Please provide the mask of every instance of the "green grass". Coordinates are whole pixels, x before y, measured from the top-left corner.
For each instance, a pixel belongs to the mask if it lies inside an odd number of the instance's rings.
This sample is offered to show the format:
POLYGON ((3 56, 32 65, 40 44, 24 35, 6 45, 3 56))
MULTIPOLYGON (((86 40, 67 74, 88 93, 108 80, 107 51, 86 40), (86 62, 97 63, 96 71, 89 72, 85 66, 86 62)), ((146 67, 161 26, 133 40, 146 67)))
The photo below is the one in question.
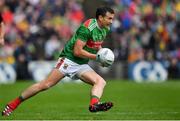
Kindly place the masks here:
MULTIPOLYGON (((102 101, 110 101, 114 102, 114 106, 111 110, 106 112, 92 113, 88 112, 90 86, 83 83, 79 84, 73 83, 61 83, 52 88, 47 91, 43 92, 28 100, 23 103, 17 109, 10 117, 1 117, 0 115, 0 120, 6 120, 10 119, 17 120, 23 120, 27 119, 34 120, 32 119, 43 120, 41 119, 48 120, 56 119, 59 120, 117 120, 123 119, 132 120, 144 120, 148 119, 153 120, 157 119, 160 120, 169 120, 180 119, 180 81, 168 81, 164 83, 142 83, 140 84, 129 81, 119 81, 108 81, 107 85, 105 89, 102 101)), ((0 85, 0 110, 2 110, 7 102, 19 95, 21 91, 33 83, 27 82, 17 82, 16 84, 8 85, 0 85)))

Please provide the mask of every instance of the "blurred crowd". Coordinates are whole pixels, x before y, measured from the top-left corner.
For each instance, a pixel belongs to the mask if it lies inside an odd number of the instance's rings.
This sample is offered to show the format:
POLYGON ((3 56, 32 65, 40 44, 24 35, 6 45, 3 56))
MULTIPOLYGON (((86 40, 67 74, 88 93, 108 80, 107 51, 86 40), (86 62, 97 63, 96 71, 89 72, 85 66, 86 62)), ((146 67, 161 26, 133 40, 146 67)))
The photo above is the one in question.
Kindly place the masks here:
POLYGON ((115 10, 117 10, 117 16, 114 23, 112 28, 113 32, 111 36, 115 42, 113 46, 115 53, 116 51, 117 60, 122 60, 127 61, 130 63, 141 60, 153 61, 156 60, 162 62, 167 69, 169 74, 169 78, 179 78, 180 72, 180 61, 179 63, 180 57, 180 0, 115 0, 113 2, 115 10))
POLYGON ((168 71, 169 78, 180 78, 180 19, 180 0, 112 0, 106 0, 108 4, 113 6, 116 11, 116 17, 113 24, 111 28, 112 32, 110 36, 109 42, 107 42, 107 46, 113 49, 116 57, 117 61, 132 63, 138 61, 145 60, 150 62, 157 61, 161 62, 168 71), (109 44, 111 40, 113 40, 113 44, 109 44))
MULTIPOLYGON (((86 0, 0 0, 0 11, 4 19, 6 26, 6 34, 5 38, 6 44, 0 48, 0 62, 5 61, 15 66, 17 72, 24 70, 23 72, 26 73, 28 61, 36 60, 54 60, 58 58, 59 53, 62 49, 64 45, 69 39, 81 23, 87 18, 83 9, 89 9, 87 8, 83 8, 83 2, 86 0)), ((178 78, 180 74, 180 62, 179 64, 180 56, 180 0, 101 0, 113 7, 116 13, 114 21, 111 28, 112 31, 104 45, 113 49, 116 57, 116 61, 121 61, 131 63, 140 60, 145 60, 152 61, 157 60, 162 62, 167 67, 169 74, 172 78, 178 78)), ((20 77, 25 74, 21 74, 20 77)))

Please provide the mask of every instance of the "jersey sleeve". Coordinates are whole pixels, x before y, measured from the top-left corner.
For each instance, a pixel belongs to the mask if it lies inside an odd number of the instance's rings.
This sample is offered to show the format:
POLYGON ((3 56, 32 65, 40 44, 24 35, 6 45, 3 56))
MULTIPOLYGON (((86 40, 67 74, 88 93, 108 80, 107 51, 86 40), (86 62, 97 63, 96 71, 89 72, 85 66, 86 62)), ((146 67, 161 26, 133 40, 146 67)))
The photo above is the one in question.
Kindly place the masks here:
POLYGON ((78 29, 76 33, 77 38, 85 42, 87 42, 89 40, 90 32, 88 29, 89 28, 84 27, 86 26, 81 25, 78 29))

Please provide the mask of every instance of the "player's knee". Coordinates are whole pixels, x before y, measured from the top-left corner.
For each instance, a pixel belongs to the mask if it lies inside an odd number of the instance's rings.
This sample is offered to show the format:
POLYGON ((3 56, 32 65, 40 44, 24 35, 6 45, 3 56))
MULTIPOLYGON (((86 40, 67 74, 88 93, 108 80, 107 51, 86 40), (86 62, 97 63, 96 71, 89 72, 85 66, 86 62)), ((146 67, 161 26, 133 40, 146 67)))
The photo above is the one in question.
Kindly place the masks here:
POLYGON ((101 81, 103 82, 101 82, 103 86, 106 86, 106 82, 103 78, 101 81))
POLYGON ((49 84, 45 83, 39 83, 39 90, 42 91, 49 89, 51 86, 49 84))
POLYGON ((50 88, 51 86, 48 84, 44 84, 43 86, 43 90, 46 90, 50 88))
POLYGON ((104 87, 106 85, 106 81, 102 78, 98 78, 97 80, 97 84, 98 84, 104 87))

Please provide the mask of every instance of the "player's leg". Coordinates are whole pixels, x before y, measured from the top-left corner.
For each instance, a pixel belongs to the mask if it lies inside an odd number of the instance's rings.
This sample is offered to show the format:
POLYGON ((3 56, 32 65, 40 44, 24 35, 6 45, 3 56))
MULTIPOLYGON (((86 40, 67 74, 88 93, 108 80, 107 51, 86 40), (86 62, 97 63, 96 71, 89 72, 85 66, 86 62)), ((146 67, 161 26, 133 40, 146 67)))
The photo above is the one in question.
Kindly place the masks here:
POLYGON ((38 83, 34 84, 26 89, 26 90, 23 91, 19 97, 15 99, 8 103, 4 110, 3 109, 2 115, 3 115, 7 116, 11 114, 13 110, 15 110, 19 104, 25 100, 35 95, 40 92, 48 89, 58 83, 60 79, 62 79, 64 76, 63 72, 62 74, 58 69, 53 69, 49 76, 44 80, 38 83))
POLYGON ((88 70, 90 71, 86 71, 80 74, 79 77, 81 79, 85 82, 92 85, 91 94, 91 99, 89 109, 91 112, 104 111, 106 111, 110 109, 113 105, 113 103, 112 102, 108 102, 102 103, 101 104, 100 99, 103 93, 104 88, 106 84, 106 81, 99 75, 94 71, 92 70, 88 70))
POLYGON ((88 71, 87 71, 81 74, 80 78, 85 82, 92 85, 93 86, 91 90, 91 95, 95 96, 99 98, 102 96, 104 87, 105 87, 106 83, 106 81, 94 71, 92 70, 88 71))
POLYGON ((21 96, 22 96, 24 100, 29 98, 41 91, 43 91, 48 89, 58 83, 64 76, 64 74, 63 74, 57 69, 53 69, 49 76, 48 75, 47 79, 44 80, 31 86, 28 88, 23 92, 22 92, 21 96))

